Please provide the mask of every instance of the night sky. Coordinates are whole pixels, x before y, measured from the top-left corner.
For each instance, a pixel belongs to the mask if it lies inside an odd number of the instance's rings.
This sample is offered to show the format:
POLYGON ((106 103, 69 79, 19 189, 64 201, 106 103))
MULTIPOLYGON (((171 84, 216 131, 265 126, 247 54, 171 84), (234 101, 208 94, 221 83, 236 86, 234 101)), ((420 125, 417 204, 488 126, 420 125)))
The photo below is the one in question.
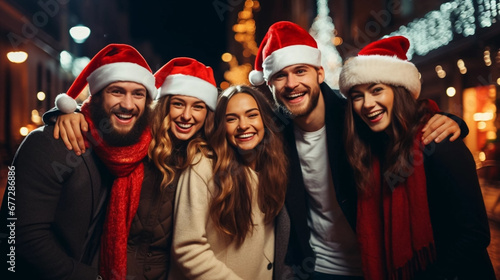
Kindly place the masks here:
MULTIPOLYGON (((173 1, 131 0, 130 11, 131 36, 138 41, 150 41, 157 53, 161 56, 165 63, 172 58, 180 56, 186 56, 194 58, 215 69, 217 81, 221 81, 223 70, 219 69, 221 62, 221 54, 226 51, 226 36, 229 13, 218 12, 214 6, 212 0, 196 1, 173 1)), ((153 64, 151 68, 157 68, 153 64)))

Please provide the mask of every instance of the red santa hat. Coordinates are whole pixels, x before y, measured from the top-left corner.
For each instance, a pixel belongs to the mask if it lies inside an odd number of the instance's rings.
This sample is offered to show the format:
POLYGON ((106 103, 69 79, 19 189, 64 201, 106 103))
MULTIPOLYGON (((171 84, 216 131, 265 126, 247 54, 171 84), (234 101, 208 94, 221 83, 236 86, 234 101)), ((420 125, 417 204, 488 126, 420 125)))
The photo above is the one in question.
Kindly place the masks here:
POLYGON ((157 89, 155 86, 155 80, 152 71, 144 58, 136 49, 131 46, 123 44, 110 44, 97 53, 74 81, 66 93, 62 93, 57 96, 55 102, 58 109, 65 113, 70 113, 75 111, 77 105, 75 100, 88 83, 90 94, 97 93, 111 83, 119 81, 135 82, 144 85, 150 96, 154 99, 157 94, 157 89))
POLYGON ((398 86, 403 86, 412 94, 415 99, 419 96, 421 88, 420 73, 414 64, 408 61, 406 54, 409 48, 410 44, 409 40, 402 36, 395 36, 382 39, 371 43, 366 46, 359 52, 357 56, 350 59, 346 62, 340 74, 339 83, 340 91, 346 95, 351 88, 357 85, 371 83, 383 83, 398 86))
POLYGON ((205 102, 208 107, 214 111, 216 106, 218 92, 212 68, 205 65, 192 58, 183 57, 179 57, 171 60, 160 69, 154 75, 156 79, 156 85, 159 89, 158 99, 166 95, 182 95, 195 97, 205 102))
POLYGON ((314 38, 305 30, 297 24, 286 21, 281 21, 272 25, 269 29, 260 45, 255 61, 254 70, 249 73, 249 80, 252 85, 262 85, 264 81, 268 82, 273 75, 284 68, 296 64, 306 64, 318 67, 321 67, 321 53, 314 38))

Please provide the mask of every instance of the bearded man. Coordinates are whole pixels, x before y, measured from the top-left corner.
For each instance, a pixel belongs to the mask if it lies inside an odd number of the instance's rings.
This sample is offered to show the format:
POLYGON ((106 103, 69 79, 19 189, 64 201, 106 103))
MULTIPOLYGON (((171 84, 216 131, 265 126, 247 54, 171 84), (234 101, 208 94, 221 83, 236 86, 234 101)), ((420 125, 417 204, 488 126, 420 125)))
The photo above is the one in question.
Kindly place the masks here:
POLYGON ((62 112, 72 112, 76 106, 74 99, 88 86, 91 97, 89 101, 84 103, 81 110, 89 124, 89 132, 86 152, 79 157, 67 149, 62 140, 53 139, 54 125, 46 125, 33 131, 26 137, 16 153, 11 169, 15 172, 15 186, 6 191, 0 212, 3 224, 15 226, 1 228, 1 256, 10 258, 2 263, 2 273, 7 275, 1 279, 98 279, 98 267, 108 275, 119 275, 122 270, 120 256, 126 255, 127 230, 138 204, 144 173, 143 161, 146 156, 151 134, 148 126, 149 105, 156 95, 155 79, 149 66, 140 53, 131 46, 120 44, 111 44, 102 49, 75 80, 66 94, 58 96, 56 103, 62 112))

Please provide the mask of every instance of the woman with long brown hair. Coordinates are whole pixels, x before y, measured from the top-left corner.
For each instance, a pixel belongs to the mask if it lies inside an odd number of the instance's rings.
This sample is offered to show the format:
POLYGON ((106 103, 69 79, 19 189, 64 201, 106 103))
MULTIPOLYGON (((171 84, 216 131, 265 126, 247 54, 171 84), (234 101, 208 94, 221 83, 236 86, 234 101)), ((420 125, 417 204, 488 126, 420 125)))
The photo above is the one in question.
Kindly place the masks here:
MULTIPOLYGON (((286 190, 287 174, 287 164, 280 133, 274 122, 272 108, 262 93, 248 86, 232 86, 224 91, 219 98, 215 115, 213 133, 208 136, 209 142, 214 152, 212 158, 199 156, 197 163, 186 170, 179 179, 174 216, 174 228, 173 251, 176 266, 186 279, 272 279, 274 252, 274 220, 283 207, 286 190)), ((174 274, 170 279, 183 279, 179 274, 174 274)))
POLYGON ((486 248, 490 240, 488 221, 472 155, 462 140, 423 144, 420 129, 439 108, 430 100, 417 101, 421 87, 418 70, 406 57, 410 42, 405 37, 397 36, 379 40, 368 45, 355 57, 346 62, 340 76, 340 89, 347 97, 345 140, 346 151, 354 172, 358 193, 356 231, 361 251, 364 279, 496 279, 486 248))

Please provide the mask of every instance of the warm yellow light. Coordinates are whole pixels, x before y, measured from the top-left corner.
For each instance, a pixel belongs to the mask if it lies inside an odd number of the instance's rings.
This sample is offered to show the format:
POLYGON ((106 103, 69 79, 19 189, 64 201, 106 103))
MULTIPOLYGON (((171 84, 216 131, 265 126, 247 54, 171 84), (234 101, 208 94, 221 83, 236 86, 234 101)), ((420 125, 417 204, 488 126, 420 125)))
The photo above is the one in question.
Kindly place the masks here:
POLYGON ((45 100, 46 96, 46 95, 43 91, 39 91, 37 94, 37 98, 40 102, 41 101, 45 100))
POLYGON ((30 130, 26 127, 21 127, 19 131, 21 135, 21 136, 25 136, 28 135, 29 131, 30 130))
POLYGON ((237 33, 241 33, 245 31, 245 26, 242 24, 237 24, 233 25, 233 31, 237 33))
POLYGON ((451 97, 455 96, 456 92, 456 89, 453 87, 448 87, 446 91, 446 94, 450 97, 451 97))
POLYGON ((495 131, 488 131, 486 134, 486 138, 489 140, 495 140, 497 137, 497 135, 495 131))
POLYGON ((252 17, 252 12, 250 11, 244 11, 246 10, 242 11, 238 13, 238 17, 241 19, 248 19, 252 17))
POLYGON ((479 123, 478 121, 477 128, 481 130, 485 129, 487 125, 486 122, 482 121, 480 121, 479 123))
POLYGON ((8 60, 13 63, 22 63, 26 61, 28 57, 28 55, 26 52, 22 51, 14 51, 12 52, 8 52, 7 55, 8 60))
POLYGON ((223 90, 229 87, 231 85, 226 81, 224 81, 220 83, 220 88, 223 90))
POLYGON ((492 62, 491 60, 490 51, 488 47, 487 47, 485 51, 483 52, 485 65, 487 66, 491 66, 492 62))
POLYGON ((223 54, 222 55, 221 57, 222 61, 227 62, 231 61, 233 56, 229 53, 227 52, 223 54))
POLYGON ((497 84, 500 85, 500 78, 497 79, 497 84))
POLYGON ((42 120, 42 118, 39 113, 35 108, 33 111, 32 109, 31 116, 31 121, 34 123, 39 125, 43 123, 42 120))
POLYGON ((483 113, 474 113, 473 116, 474 121, 483 122, 488 121, 493 119, 493 113, 491 112, 485 112, 483 113))
POLYGON ((250 57, 252 54, 250 50, 249 49, 245 49, 244 51, 243 49, 243 56, 246 57, 250 57))
POLYGON ((481 151, 480 153, 479 151, 478 157, 480 161, 484 161, 486 158, 486 157, 485 153, 481 151))
POLYGON ((235 34, 234 38, 237 42, 241 42, 244 41, 244 35, 239 33, 235 34))
POLYGON ((443 69, 441 65, 437 65, 435 68, 435 70, 439 78, 443 78, 446 77, 446 73, 443 69))
POLYGON ((337 37, 337 36, 333 38, 333 43, 335 46, 339 46, 343 43, 343 39, 341 37, 337 37))
POLYGON ((31 117, 31 121, 36 124, 40 124, 42 123, 42 119, 41 116, 37 115, 32 115, 31 117))
POLYGON ((463 60, 461 59, 460 58, 457 62, 457 67, 458 67, 461 74, 466 74, 467 72, 467 67, 466 69, 465 64, 463 60))

